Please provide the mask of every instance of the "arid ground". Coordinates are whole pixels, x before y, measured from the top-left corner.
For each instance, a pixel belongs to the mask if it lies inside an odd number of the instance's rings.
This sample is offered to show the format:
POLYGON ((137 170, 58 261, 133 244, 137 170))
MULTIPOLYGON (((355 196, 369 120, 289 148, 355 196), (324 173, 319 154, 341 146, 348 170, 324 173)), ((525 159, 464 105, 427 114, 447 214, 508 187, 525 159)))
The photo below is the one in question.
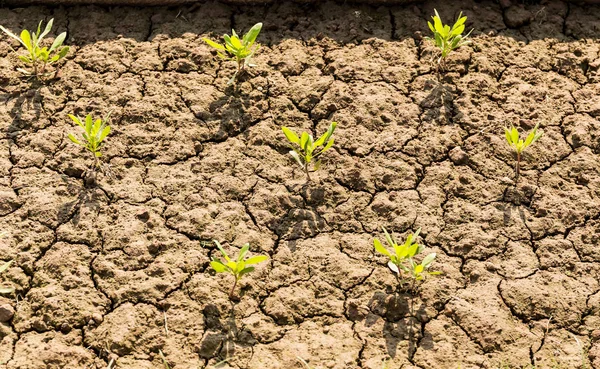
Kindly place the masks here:
POLYGON ((393 7, 338 4, 236 7, 213 3, 175 8, 36 7, 0 10, 0 24, 15 32, 36 27, 40 19, 56 18, 52 36, 66 30, 71 51, 55 77, 40 83, 20 76, 16 42, 0 37, 0 229, 7 233, 0 243, 0 261, 15 260, 1 281, 16 288, 16 294, 0 297, 0 367, 9 369, 78 368, 165 368, 158 352, 162 351, 172 369, 210 368, 224 360, 223 368, 272 369, 302 368, 297 356, 319 369, 381 368, 385 359, 390 369, 552 368, 600 369, 600 7, 571 5, 556 1, 508 7, 487 1, 427 2, 393 7), (425 251, 439 253, 432 268, 444 274, 427 279, 414 290, 400 289, 384 258, 373 250, 373 237, 382 237, 382 225, 401 238, 420 227, 425 251), (200 39, 248 29, 256 22, 265 22, 254 67, 234 86, 226 86, 235 64, 221 61, 200 39), (93 158, 66 138, 77 130, 66 114, 102 116, 110 111, 113 130, 106 143, 104 161, 111 168, 98 178, 99 188, 85 184, 84 175, 93 158), (309 185, 293 160, 280 126, 322 134, 331 121, 337 121, 336 143, 309 185), (438 76, 426 21, 436 8, 448 23, 463 10, 473 31, 473 43, 449 56, 447 71, 438 76), (239 301, 228 302, 232 276, 214 273, 208 263, 217 252, 212 240, 219 239, 232 254, 249 241, 252 254, 268 254, 271 259, 241 281, 239 301), (513 124, 526 133, 538 122, 545 135, 525 153, 521 178, 514 186, 514 157, 504 139, 503 127, 513 124))

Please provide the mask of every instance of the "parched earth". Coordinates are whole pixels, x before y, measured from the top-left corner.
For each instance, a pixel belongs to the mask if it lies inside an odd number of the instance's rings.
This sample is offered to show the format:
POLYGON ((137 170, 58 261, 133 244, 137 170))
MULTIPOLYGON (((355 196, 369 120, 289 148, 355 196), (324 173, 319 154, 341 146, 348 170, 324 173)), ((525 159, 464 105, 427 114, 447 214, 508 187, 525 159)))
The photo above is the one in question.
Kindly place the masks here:
POLYGON ((571 5, 555 1, 505 8, 486 0, 385 7, 334 4, 236 7, 213 3, 177 8, 38 7, 0 10, 0 24, 14 31, 34 27, 40 19, 56 18, 53 35, 66 29, 72 50, 55 78, 41 83, 22 78, 16 70, 21 64, 10 48, 19 46, 3 35, 0 41, 0 182, 0 229, 8 233, 0 242, 0 260, 16 260, 1 280, 18 288, 15 296, 0 296, 0 367, 9 369, 66 368, 164 368, 159 350, 173 369, 222 367, 257 369, 302 368, 297 356, 319 369, 381 368, 386 359, 390 369, 522 368, 534 363, 537 368, 600 368, 600 50, 600 7, 571 5), (381 225, 402 237, 420 227, 426 251, 439 253, 433 268, 444 274, 424 281, 414 292, 399 289, 383 257, 374 253, 372 239, 381 236, 381 225), (235 66, 217 58, 199 38, 247 28, 261 20, 264 24, 256 65, 235 87, 225 85, 235 66), (104 150, 109 175, 99 177, 100 187, 86 186, 84 175, 92 157, 67 139, 67 133, 76 131, 67 113, 103 115, 111 111, 113 131, 104 150), (333 120, 339 122, 335 145, 309 185, 290 157, 280 126, 321 134, 333 120), (436 6, 447 22, 463 10, 473 31, 473 43, 451 56, 446 73, 437 78, 426 22, 436 6), (208 263, 217 250, 210 240, 218 239, 234 254, 248 241, 253 253, 269 254, 270 260, 242 281, 239 301, 228 302, 231 276, 215 275, 208 263), (503 138, 503 127, 512 123, 526 132, 539 122, 545 134, 525 155, 521 180, 513 183, 514 159, 503 138))

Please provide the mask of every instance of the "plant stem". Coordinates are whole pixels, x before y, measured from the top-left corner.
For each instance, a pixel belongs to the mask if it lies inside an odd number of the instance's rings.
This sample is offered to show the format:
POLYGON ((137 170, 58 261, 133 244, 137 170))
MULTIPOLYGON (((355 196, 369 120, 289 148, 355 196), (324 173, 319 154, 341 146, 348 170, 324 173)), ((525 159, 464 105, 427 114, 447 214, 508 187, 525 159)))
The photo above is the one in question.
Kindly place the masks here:
POLYGON ((308 166, 308 164, 305 164, 304 168, 307 179, 307 182, 310 182, 311 181, 310 174, 308 166))
POLYGON ((515 182, 515 186, 518 182, 520 173, 520 169, 521 153, 519 152, 517 152, 517 158, 515 171, 516 175, 515 182))
POLYGON ((235 281, 229 294, 230 301, 231 300, 232 300, 234 295, 235 289, 237 285, 238 281, 238 279, 236 276, 235 281))

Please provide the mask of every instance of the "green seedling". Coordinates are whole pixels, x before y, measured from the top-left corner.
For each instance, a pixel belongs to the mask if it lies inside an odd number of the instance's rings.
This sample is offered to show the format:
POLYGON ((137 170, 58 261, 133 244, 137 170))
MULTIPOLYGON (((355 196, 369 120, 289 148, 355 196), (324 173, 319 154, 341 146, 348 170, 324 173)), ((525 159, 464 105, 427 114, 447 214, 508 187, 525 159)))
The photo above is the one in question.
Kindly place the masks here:
POLYGON ((388 245, 394 249, 392 253, 382 245, 381 241, 377 238, 374 239, 374 246, 375 250, 389 258, 388 266, 396 275, 400 282, 402 274, 407 274, 413 281, 418 281, 423 280, 426 275, 437 275, 441 272, 427 271, 436 257, 435 253, 428 254, 419 264, 413 258, 422 253, 425 247, 416 241, 420 232, 420 228, 413 234, 409 235, 403 244, 398 244, 396 240, 382 227, 388 245))
POLYGON ((518 181, 520 173, 520 167, 522 155, 525 150, 532 144, 542 137, 543 131, 538 129, 540 124, 537 124, 529 134, 525 140, 519 138, 519 133, 517 129, 512 125, 510 129, 505 127, 505 133, 506 141, 516 154, 517 160, 515 166, 515 183, 518 181))
POLYGON ((454 50, 471 42, 468 38, 473 30, 469 31, 466 35, 463 35, 467 18, 460 13, 457 20, 452 27, 448 25, 443 24, 438 12, 434 9, 435 14, 432 18, 434 23, 428 22, 428 26, 435 37, 427 37, 427 39, 432 40, 440 51, 440 55, 437 61, 438 64, 443 66, 448 55, 454 50))
POLYGON ((217 258, 212 258, 210 265, 217 273, 221 273, 225 272, 233 275, 235 279, 234 283, 229 294, 230 299, 233 299, 236 286, 240 279, 245 275, 255 270, 254 264, 258 264, 267 260, 269 256, 263 255, 257 255, 244 260, 245 257, 249 249, 249 244, 245 244, 242 248, 236 260, 231 259, 217 240, 213 240, 226 261, 223 262, 217 258))
POLYGON ((314 160, 312 171, 316 171, 320 168, 321 164, 320 156, 332 147, 334 143, 332 136, 337 125, 337 122, 332 122, 325 133, 315 141, 314 140, 312 135, 303 131, 300 137, 295 133, 286 127, 282 127, 282 130, 288 140, 293 144, 299 146, 299 148, 295 147, 289 152, 306 174, 307 181, 310 181, 311 162, 312 164, 314 160))
MULTIPOLYGON (((11 287, 8 287, 0 285, 0 294, 8 294, 14 292, 15 289, 11 287)), ((7 270, 9 268, 13 261, 11 260, 1 265, 0 266, 0 274, 7 270)))
POLYGON ((256 23, 241 39, 233 29, 231 35, 224 34, 223 38, 225 43, 221 44, 215 42, 207 38, 202 38, 206 43, 217 50, 217 55, 224 60, 232 60, 237 62, 237 70, 227 84, 232 84, 240 73, 247 67, 252 67, 251 60, 252 57, 261 46, 255 42, 262 28, 262 23, 256 23))
POLYGON ((28 55, 19 55, 19 59, 25 63, 32 65, 34 71, 28 71, 21 68, 17 70, 27 75, 37 76, 45 75, 46 67, 56 62, 65 57, 69 50, 68 46, 61 47, 66 37, 66 32, 59 34, 49 48, 41 46, 43 38, 51 31, 54 18, 47 23, 43 32, 41 31, 42 21, 38 24, 37 32, 25 30, 22 30, 19 37, 0 25, 0 29, 10 37, 16 40, 24 46, 28 52, 28 55))
POLYGON ((81 140, 77 138, 72 134, 68 134, 68 138, 74 143, 83 147, 92 153, 94 160, 93 169, 100 169, 100 159, 102 156, 101 149, 106 138, 110 132, 112 128, 107 124, 110 117, 110 113, 103 119, 97 119, 94 121, 90 113, 83 120, 76 116, 70 114, 68 115, 83 131, 81 135, 83 139, 81 140))

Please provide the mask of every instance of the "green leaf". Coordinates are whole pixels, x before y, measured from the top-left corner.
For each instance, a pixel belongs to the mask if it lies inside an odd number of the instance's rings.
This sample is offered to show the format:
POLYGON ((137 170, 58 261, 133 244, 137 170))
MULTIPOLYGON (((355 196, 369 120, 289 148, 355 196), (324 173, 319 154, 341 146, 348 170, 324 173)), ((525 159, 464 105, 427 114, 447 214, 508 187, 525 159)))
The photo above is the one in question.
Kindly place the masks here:
POLYGON ((218 249, 221 253, 227 262, 230 262, 231 260, 225 251, 222 247, 219 241, 215 240, 212 241, 216 244, 216 245, 218 249))
POLYGON ((105 126, 101 133, 99 140, 99 142, 101 142, 107 137, 111 130, 111 127, 109 126, 105 126))
POLYGON ((519 142, 519 134, 518 130, 514 127, 511 127, 511 138, 513 143, 516 144, 519 142))
POLYGON ((382 245, 379 239, 375 238, 374 241, 374 247, 376 251, 380 253, 389 257, 391 256, 390 252, 382 245))
POLYGON ((417 275, 421 274, 424 270, 424 266, 420 264, 414 267, 414 273, 417 275))
POLYGON ((242 248, 238 256, 238 262, 242 261, 244 257, 248 251, 250 246, 247 242, 242 248))
POLYGON ((423 259, 423 260, 421 264, 425 267, 427 268, 435 259, 436 257, 436 253, 432 253, 428 255, 423 259))
POLYGON ((32 63, 33 61, 29 58, 25 56, 21 55, 19 55, 18 58, 22 61, 26 63, 32 63))
POLYGON ((10 37, 16 40, 24 46, 26 47, 28 46, 24 44, 23 40, 19 37, 2 26, 0 26, 0 30, 1 30, 10 37))
POLYGON ((31 53, 33 49, 33 45, 31 43, 31 37, 29 31, 25 30, 23 30, 20 35, 23 42, 23 43, 30 53, 31 53))
POLYGON ((219 44, 207 38, 202 38, 202 40, 208 44, 210 46, 218 50, 225 51, 226 49, 224 48, 226 47, 221 44, 219 44))
POLYGON ((49 51, 52 52, 62 45, 66 37, 66 32, 63 32, 56 37, 52 45, 51 46, 49 51))
POLYGON ((226 272, 227 271, 227 267, 221 262, 217 260, 214 260, 210 262, 211 267, 218 273, 226 272))
POLYGON ((300 138, 292 131, 288 128, 286 127, 282 127, 282 130, 286 137, 289 141, 296 144, 300 144, 300 138))
POLYGON ((394 246, 395 244, 394 240, 393 239, 390 235, 383 226, 382 228, 385 235, 386 240, 390 246, 394 246))
POLYGON ((78 145, 82 145, 80 141, 78 140, 77 139, 73 134, 68 134, 68 138, 74 143, 78 145))
POLYGON ((300 140, 300 145, 302 149, 306 151, 306 146, 309 140, 309 134, 306 132, 302 132, 300 140))
POLYGON ((79 118, 71 114, 68 114, 68 117, 71 119, 78 125, 82 128, 85 129, 85 126, 84 126, 79 118))
POLYGON ((240 40, 236 35, 232 35, 230 38, 231 45, 236 49, 238 50, 243 49, 243 48, 242 44, 240 40))
POLYGON ((68 46, 62 47, 58 54, 58 59, 56 60, 64 58, 70 49, 70 47, 68 46))
POLYGON ((251 266, 245 268, 238 273, 238 278, 240 278, 244 275, 249 273, 255 270, 255 268, 251 266))
POLYGON ((98 151, 95 151, 94 153, 95 157, 99 158, 102 157, 102 153, 98 151))
POLYGON ((505 128, 505 134, 506 140, 510 146, 512 143, 512 138, 511 133, 509 129, 505 127, 504 130, 505 128))
POLYGON ((243 39, 244 44, 248 47, 251 47, 254 43, 262 28, 263 23, 257 23, 246 33, 243 39))
MULTIPOLYGON (((41 33, 37 39, 38 44, 41 43, 42 39, 49 33, 52 27, 54 19, 52 18, 47 24, 44 31, 41 33)), ((38 26, 38 34, 39 34, 41 23, 42 25, 42 21, 41 20, 38 26)))
POLYGON ((258 255, 249 258, 244 262, 248 265, 249 265, 261 263, 267 260, 268 260, 269 257, 265 255, 258 255))
POLYGON ((91 114, 88 114, 85 119, 85 130, 88 135, 92 135, 92 131, 93 121, 91 114))

